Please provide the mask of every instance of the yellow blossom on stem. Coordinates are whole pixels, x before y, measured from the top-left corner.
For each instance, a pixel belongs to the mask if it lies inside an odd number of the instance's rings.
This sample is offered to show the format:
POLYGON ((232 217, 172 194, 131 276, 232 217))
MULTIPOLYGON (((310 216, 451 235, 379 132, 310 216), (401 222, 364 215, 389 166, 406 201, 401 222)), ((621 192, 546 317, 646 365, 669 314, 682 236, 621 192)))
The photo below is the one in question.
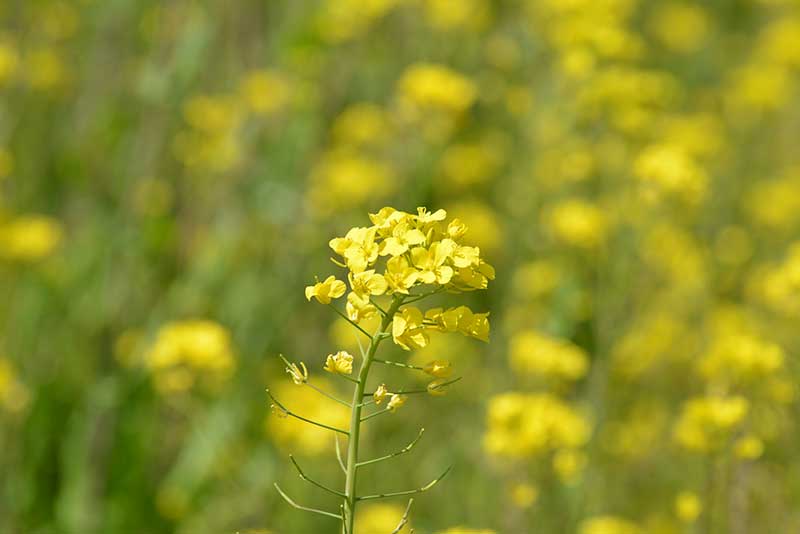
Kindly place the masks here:
POLYGON ((375 391, 373 394, 373 397, 375 404, 380 405, 390 394, 385 384, 381 384, 375 391))
POLYGON ((344 282, 335 278, 335 276, 331 275, 323 282, 319 282, 312 286, 307 286, 305 290, 305 297, 310 301, 312 297, 322 304, 329 304, 332 300, 340 297, 345 293, 346 289, 344 282))
POLYGON ((370 301, 368 296, 360 296, 354 292, 351 292, 347 298, 346 309, 347 317, 352 321, 357 323, 364 319, 372 317, 377 313, 377 309, 370 301))
POLYGON ((453 381, 449 381, 445 378, 437 378, 429 383, 426 388, 429 394, 433 396, 444 396, 447 391, 447 386, 453 381))
POLYGON ((352 374, 353 360, 353 356, 345 351, 340 351, 336 353, 328 355, 325 363, 324 370, 336 374, 348 375, 352 374))
POLYGON ((386 280, 381 274, 376 274, 374 270, 368 270, 356 274, 350 273, 348 277, 352 291, 361 298, 371 295, 375 296, 384 294, 388 287, 386 280))
POLYGON ((308 372, 306 367, 304 363, 300 361, 300 367, 296 364, 292 363, 288 365, 286 371, 291 377, 293 382, 297 385, 302 385, 308 381, 308 372))
POLYGON ((432 376, 439 378, 445 378, 449 377, 452 373, 452 368, 450 362, 445 360, 435 360, 426 364, 423 368, 424 372, 432 376))
POLYGON ((387 410, 393 413, 399 408, 401 407, 406 403, 407 397, 403 395, 396 394, 392 394, 392 395, 387 405, 387 410))
POLYGON ((429 339, 427 334, 423 325, 423 314, 417 307, 406 307, 394 316, 392 330, 392 335, 395 343, 408 350, 425 347, 428 343, 429 339))
POLYGON ((394 293, 409 294, 409 290, 417 281, 419 277, 419 273, 415 268, 411 267, 405 257, 399 256, 391 259, 387 262, 386 271, 384 276, 390 289, 394 293))

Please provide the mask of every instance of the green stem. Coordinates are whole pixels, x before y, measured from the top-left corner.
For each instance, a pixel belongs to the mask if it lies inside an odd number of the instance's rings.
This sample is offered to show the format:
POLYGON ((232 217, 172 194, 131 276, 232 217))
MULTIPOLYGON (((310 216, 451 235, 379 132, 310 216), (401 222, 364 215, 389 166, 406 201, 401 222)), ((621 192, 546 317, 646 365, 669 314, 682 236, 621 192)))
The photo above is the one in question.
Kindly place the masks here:
POLYGON ((404 300, 402 295, 395 295, 390 306, 382 320, 380 329, 375 335, 371 337, 370 344, 362 360, 352 402, 350 429, 347 454, 344 507, 344 533, 355 534, 353 528, 357 500, 356 491, 356 481, 362 406, 362 402, 369 372, 375 354, 380 343, 385 338, 381 334, 387 331, 392 322, 394 315, 404 300))

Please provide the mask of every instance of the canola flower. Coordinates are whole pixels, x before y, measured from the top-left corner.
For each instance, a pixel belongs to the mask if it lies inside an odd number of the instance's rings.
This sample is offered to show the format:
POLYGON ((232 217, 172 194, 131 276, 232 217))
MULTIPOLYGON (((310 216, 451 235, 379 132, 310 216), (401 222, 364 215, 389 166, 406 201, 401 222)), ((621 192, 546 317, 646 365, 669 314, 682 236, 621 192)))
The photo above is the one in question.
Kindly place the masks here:
POLYGON ((41 215, 21 215, 8 221, 0 221, 0 258, 22 262, 32 262, 44 259, 52 254, 58 246, 62 239, 63 231, 61 224, 53 218, 41 215))
MULTIPOLYGON (((482 341, 489 341, 489 313, 476 313, 466 306, 421 308, 416 305, 428 297, 443 293, 457 294, 486 288, 495 275, 493 267, 484 260, 480 249, 465 242, 468 229, 459 219, 447 220, 446 210, 429 211, 421 207, 410 213, 386 207, 370 215, 372 226, 351 228, 344 236, 331 239, 330 248, 340 257, 332 262, 347 270, 346 283, 333 275, 306 288, 306 298, 329 306, 355 329, 357 335, 366 337, 366 348, 359 340, 360 364, 355 368, 356 357, 344 350, 328 355, 323 369, 354 384, 352 402, 338 399, 313 383, 305 363, 296 364, 282 358, 294 385, 307 386, 327 399, 350 410, 350 423, 348 429, 323 423, 300 415, 287 407, 268 389, 273 411, 281 420, 289 418, 336 433, 337 456, 345 477, 343 490, 331 488, 308 477, 294 458, 290 457, 301 478, 342 500, 339 511, 322 510, 297 504, 276 485, 276 490, 295 508, 341 520, 344 533, 357 534, 371 519, 356 519, 355 509, 358 503, 383 498, 412 495, 429 490, 449 472, 449 467, 443 474, 418 489, 366 495, 358 493, 357 474, 360 467, 384 461, 408 452, 422 436, 423 429, 414 441, 399 451, 371 460, 361 460, 359 453, 361 427, 366 421, 387 413, 397 413, 417 394, 443 395, 458 378, 451 379, 452 367, 449 361, 438 359, 421 366, 379 359, 376 355, 380 344, 388 339, 405 351, 427 347, 433 334, 456 333, 482 341), (402 367, 434 378, 425 389, 397 388, 381 383, 369 392, 368 385, 373 364, 402 367), (346 455, 340 455, 338 434, 347 437, 346 455), (342 298, 349 288, 343 312, 334 302, 342 298), (369 320, 379 318, 377 326, 369 320)), ((401 532, 408 526, 411 498, 394 532, 401 532)), ((372 508, 371 514, 385 513, 379 508, 372 508)))
POLYGON ((168 323, 160 328, 153 343, 144 355, 144 365, 153 374, 156 388, 164 394, 178 394, 188 391, 198 383, 214 389, 222 385, 229 379, 236 367, 232 341, 228 330, 221 325, 209 320, 185 320, 168 323))

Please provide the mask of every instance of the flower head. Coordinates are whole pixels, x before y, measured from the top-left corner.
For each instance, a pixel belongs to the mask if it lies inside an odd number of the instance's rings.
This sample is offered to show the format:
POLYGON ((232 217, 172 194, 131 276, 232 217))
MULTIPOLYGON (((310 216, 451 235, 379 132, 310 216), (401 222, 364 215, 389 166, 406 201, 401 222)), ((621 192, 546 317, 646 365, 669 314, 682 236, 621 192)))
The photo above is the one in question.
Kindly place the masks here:
POLYGON ((331 275, 323 282, 319 282, 312 286, 307 286, 305 290, 305 297, 310 301, 312 297, 322 304, 329 304, 332 300, 340 297, 345 293, 346 289, 345 283, 331 275))
POLYGON ((446 378, 450 376, 452 372, 452 368, 450 362, 445 360, 435 360, 426 364, 423 368, 424 372, 434 377, 441 378, 446 378))
POLYGON ((328 355, 325 363, 324 370, 335 374, 352 375, 353 360, 353 356, 345 351, 340 351, 336 353, 328 355))
POLYGON ((381 384, 375 391, 373 394, 373 398, 376 405, 380 405, 386 398, 388 396, 391 394, 388 390, 385 384, 381 384))
POLYGON ((445 378, 437 378, 429 383, 426 388, 429 394, 433 396, 444 396, 447 391, 447 386, 453 382, 449 381, 445 378))
POLYGON ((403 395, 397 394, 392 394, 392 395, 387 405, 387 409, 391 412, 394 413, 397 409, 401 407, 406 403, 407 397, 403 395))
POLYGON ((395 343, 406 350, 421 348, 428 344, 429 338, 423 325, 423 314, 418 308, 409 306, 403 309, 393 317, 392 334, 395 343))
POLYGON ((291 377, 293 382, 297 385, 302 385, 308 381, 308 372, 306 367, 304 363, 300 361, 300 367, 296 364, 292 363, 287 366, 286 371, 291 377))

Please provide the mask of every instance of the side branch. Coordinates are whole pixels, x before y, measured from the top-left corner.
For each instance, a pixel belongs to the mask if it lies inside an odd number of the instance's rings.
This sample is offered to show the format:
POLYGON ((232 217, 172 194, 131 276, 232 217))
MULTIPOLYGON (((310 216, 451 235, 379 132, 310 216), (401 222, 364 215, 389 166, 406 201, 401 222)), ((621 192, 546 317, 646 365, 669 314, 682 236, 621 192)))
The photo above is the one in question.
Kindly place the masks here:
POLYGON ((393 453, 377 458, 371 460, 367 460, 362 462, 358 462, 356 465, 357 468, 389 459, 406 453, 410 451, 416 444, 421 438, 424 432, 424 428, 421 428, 417 437, 405 447, 402 449, 393 453))
POLYGON ((330 488, 310 478, 304 473, 295 459, 293 455, 289 455, 291 461, 295 467, 301 479, 310 483, 334 495, 338 496, 342 498, 346 498, 345 494, 330 488))
POLYGON ((343 313, 332 304, 328 305, 339 315, 360 331, 365 335, 371 339, 372 339, 372 335, 368 333, 365 329, 352 320, 345 314, 343 313))
POLYGON ((385 409, 378 411, 363 417, 360 420, 360 422, 364 422, 374 417, 381 415, 390 411, 392 411, 388 408, 385 408, 385 409))
POLYGON ((273 483, 275 487, 278 492, 288 504, 297 509, 314 513, 334 518, 338 520, 343 518, 339 515, 334 513, 308 507, 303 506, 298 504, 294 501, 286 494, 280 488, 277 483, 273 483))
POLYGON ((334 401, 347 407, 352 408, 350 403, 336 397, 313 385, 309 381, 304 384, 306 385, 327 398, 334 401))
POLYGON ((338 438, 338 435, 334 435, 335 439, 335 448, 337 460, 339 465, 344 473, 346 474, 347 470, 342 456, 341 449, 338 438))
POLYGON ((403 368, 411 369, 415 370, 424 371, 423 367, 411 365, 399 362, 374 358, 373 361, 377 363, 382 363, 380 364, 395 366, 403 368))
POLYGON ((289 416, 293 417, 310 424, 336 432, 344 434, 349 436, 349 432, 341 429, 323 424, 306 418, 298 415, 289 410, 273 396, 269 389, 265 390, 272 400, 275 405, 285 414, 289 416))
POLYGON ((399 534, 401 530, 405 527, 409 520, 409 515, 411 507, 413 503, 413 498, 410 498, 404 513, 398 525, 390 534, 399 534))
POLYGON ((449 473, 452 468, 452 465, 446 469, 444 473, 421 488, 411 490, 396 492, 384 493, 364 496, 356 498, 358 501, 392 497, 399 496, 410 495, 427 491, 430 489, 440 481, 449 473))
MULTIPOLYGON (((429 393, 428 389, 410 390, 402 390, 402 389, 395 392, 396 394, 401 395, 418 394, 429 393)), ((441 384, 437 387, 446 387, 459 381, 464 377, 458 377, 441 384)), ((361 403, 362 406, 371 404, 373 402, 372 399, 367 399, 361 403)), ((370 397, 374 395, 374 392, 366 392, 362 395, 365 397, 370 397)))

